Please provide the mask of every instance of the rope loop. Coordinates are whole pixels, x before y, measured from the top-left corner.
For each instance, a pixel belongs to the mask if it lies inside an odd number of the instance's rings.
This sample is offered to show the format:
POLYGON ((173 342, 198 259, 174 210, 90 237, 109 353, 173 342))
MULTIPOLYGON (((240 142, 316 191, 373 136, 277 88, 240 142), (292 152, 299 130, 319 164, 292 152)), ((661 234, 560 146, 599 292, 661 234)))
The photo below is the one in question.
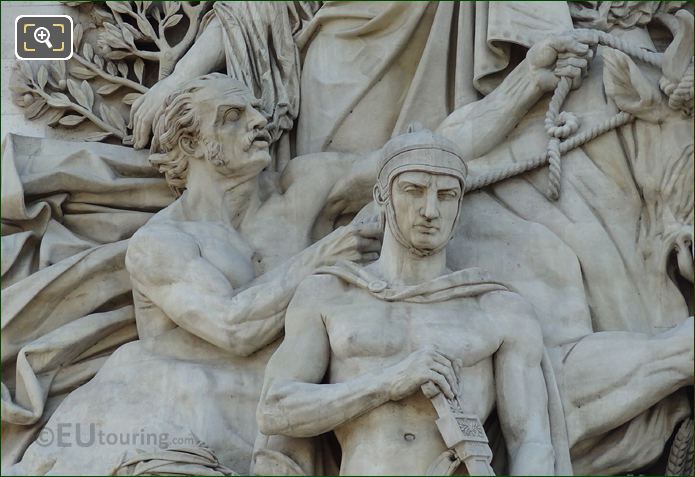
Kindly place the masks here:
MULTIPOLYGON (((560 110, 571 89, 571 80, 567 77, 561 77, 551 98, 545 118, 544 124, 548 139, 548 144, 544 152, 523 162, 514 163, 502 169, 494 170, 473 178, 466 184, 466 192, 477 190, 545 165, 549 166, 548 188, 546 194, 549 200, 557 201, 560 195, 561 173, 561 159, 563 154, 592 140, 605 133, 632 122, 636 118, 631 114, 623 111, 579 134, 575 134, 580 126, 580 117, 570 112, 560 110)), ((659 82, 659 88, 669 97, 669 106, 674 109, 679 109, 689 116, 693 116, 694 97, 693 92, 693 60, 682 79, 676 83, 663 75, 659 82)), ((663 54, 652 52, 626 42, 605 32, 576 28, 575 33, 597 37, 599 44, 617 49, 636 59, 657 67, 662 67, 663 54)))
POLYGON ((565 139, 576 132, 579 128, 580 124, 580 120, 574 113, 563 111, 558 116, 554 125, 546 128, 546 130, 549 136, 560 139, 565 139))
POLYGON ((681 110, 686 116, 691 117, 693 116, 693 64, 692 60, 683 78, 677 83, 663 75, 659 81, 659 86, 661 90, 668 98, 668 104, 671 109, 677 110, 681 110))

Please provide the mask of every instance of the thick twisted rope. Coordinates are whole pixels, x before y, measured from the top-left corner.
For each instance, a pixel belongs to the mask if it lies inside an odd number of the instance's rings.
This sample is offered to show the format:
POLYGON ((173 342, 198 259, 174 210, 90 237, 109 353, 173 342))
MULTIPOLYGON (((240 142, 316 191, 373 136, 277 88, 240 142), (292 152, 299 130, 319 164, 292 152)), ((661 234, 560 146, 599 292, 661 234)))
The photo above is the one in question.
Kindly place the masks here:
MULTIPOLYGON (((548 164, 549 157, 545 152, 524 162, 515 163, 504 168, 488 172, 479 176, 471 178, 466 184, 466 192, 474 191, 548 164)), ((606 121, 593 127, 588 130, 559 143, 559 153, 563 154, 584 144, 611 130, 631 122, 635 118, 631 114, 624 112, 620 112, 606 121)))
POLYGON ((683 78, 677 84, 664 76, 660 77, 659 85, 660 89, 669 97, 669 107, 673 109, 680 110, 688 116, 693 116, 693 63, 692 59, 683 78))
MULTIPOLYGON (((563 76, 558 83, 549 104, 544 123, 549 139, 545 152, 524 162, 514 164, 499 170, 491 171, 470 179, 466 186, 466 192, 473 191, 529 171, 548 164, 549 168, 549 181, 546 195, 551 200, 557 200, 560 194, 561 180, 561 160, 563 154, 592 140, 600 135, 631 122, 635 117, 627 112, 621 112, 587 131, 567 139, 570 135, 575 133, 579 126, 579 120, 574 114, 560 111, 571 89, 571 79, 563 76)), ((636 59, 660 68, 663 61, 663 54, 655 53, 633 45, 605 32, 586 29, 577 29, 581 34, 594 36, 594 42, 623 52, 636 59)), ((677 85, 665 85, 661 88, 669 87, 669 98, 674 97, 674 104, 681 106, 690 104, 692 114, 693 85, 692 72, 677 85)))
POLYGON ((555 200, 559 199, 561 179, 561 163, 560 140, 566 138, 578 129, 578 121, 576 117, 565 112, 560 112, 561 107, 570 91, 571 87, 571 80, 567 77, 561 77, 549 104, 545 119, 545 126, 547 134, 550 138, 546 150, 549 166, 549 183, 546 195, 551 200, 555 200))
POLYGON ((633 58, 660 68, 662 66, 663 58, 663 54, 661 53, 653 52, 627 42, 611 34, 601 31, 581 29, 582 32, 590 32, 589 34, 597 34, 597 43, 601 45, 610 47, 619 50, 633 58))

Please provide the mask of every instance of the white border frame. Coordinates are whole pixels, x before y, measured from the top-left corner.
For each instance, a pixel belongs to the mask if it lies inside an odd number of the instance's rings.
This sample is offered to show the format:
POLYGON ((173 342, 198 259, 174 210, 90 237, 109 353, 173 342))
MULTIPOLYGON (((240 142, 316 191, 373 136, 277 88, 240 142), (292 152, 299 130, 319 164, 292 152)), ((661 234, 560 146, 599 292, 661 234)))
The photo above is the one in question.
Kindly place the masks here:
POLYGON ((15 18, 14 27, 14 36, 15 56, 18 60, 29 61, 66 61, 72 58, 74 51, 73 39, 74 31, 74 26, 72 16, 65 14, 55 14, 51 15, 45 14, 28 14, 26 15, 20 15, 15 18), (18 53, 18 46, 17 42, 18 38, 18 31, 17 29, 19 20, 23 18, 36 18, 38 17, 54 17, 66 18, 69 20, 70 28, 70 55, 65 58, 27 58, 21 57, 18 53))

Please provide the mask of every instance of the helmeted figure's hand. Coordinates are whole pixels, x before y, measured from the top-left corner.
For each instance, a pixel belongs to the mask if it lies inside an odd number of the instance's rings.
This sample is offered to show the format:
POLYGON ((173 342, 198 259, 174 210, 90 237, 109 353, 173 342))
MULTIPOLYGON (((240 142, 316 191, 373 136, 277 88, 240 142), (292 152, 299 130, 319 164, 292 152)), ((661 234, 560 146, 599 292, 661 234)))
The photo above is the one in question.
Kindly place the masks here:
POLYGON ((594 54, 593 47, 597 46, 598 36, 586 30, 578 30, 562 35, 549 37, 535 44, 527 53, 526 60, 532 80, 543 92, 553 91, 561 77, 567 77, 571 80, 573 89, 578 88, 594 54))
POLYGON ((161 113, 161 108, 167 96, 173 92, 176 86, 169 77, 158 82, 143 95, 134 102, 131 108, 130 115, 130 123, 133 133, 133 144, 136 149, 140 149, 145 148, 149 144, 152 133, 152 126, 157 114, 161 113))
POLYGON ((426 347, 412 353, 402 361, 384 370, 388 383, 390 400, 397 401, 420 391, 422 384, 432 383, 449 399, 454 399, 459 388, 458 379, 451 360, 433 347, 426 347))

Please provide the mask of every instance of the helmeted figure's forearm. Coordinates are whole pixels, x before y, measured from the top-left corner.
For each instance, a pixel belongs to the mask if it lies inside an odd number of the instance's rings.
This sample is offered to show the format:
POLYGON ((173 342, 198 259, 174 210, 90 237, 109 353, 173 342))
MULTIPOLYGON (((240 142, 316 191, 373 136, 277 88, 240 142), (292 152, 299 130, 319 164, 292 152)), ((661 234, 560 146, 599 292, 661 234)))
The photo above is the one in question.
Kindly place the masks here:
POLYGON ((345 423, 389 401, 389 387, 384 375, 379 372, 364 375, 348 382, 332 384, 314 384, 291 381, 272 381, 263 394, 257 413, 257 418, 261 432, 268 435, 278 434, 293 437, 306 437, 315 436, 328 432, 345 423))

